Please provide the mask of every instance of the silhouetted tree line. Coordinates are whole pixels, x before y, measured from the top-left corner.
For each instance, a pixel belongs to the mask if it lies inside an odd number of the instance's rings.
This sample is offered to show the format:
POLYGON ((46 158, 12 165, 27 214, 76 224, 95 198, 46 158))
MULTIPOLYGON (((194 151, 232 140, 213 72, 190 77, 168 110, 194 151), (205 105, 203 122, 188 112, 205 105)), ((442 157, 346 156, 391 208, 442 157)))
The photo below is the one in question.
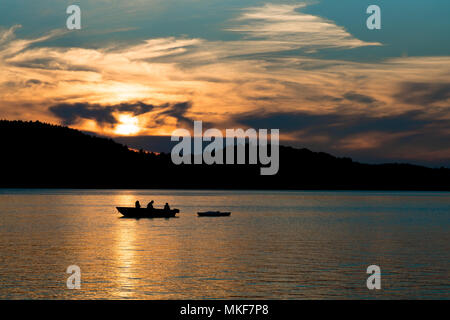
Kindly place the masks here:
POLYGON ((450 169, 444 168, 438 169, 406 164, 392 164, 372 165, 355 162, 348 158, 338 158, 325 153, 318 153, 305 149, 280 146, 280 168, 278 174, 271 176, 260 176, 260 165, 173 165, 169 154, 158 154, 134 151, 109 139, 92 136, 70 128, 37 122, 11 121, 2 120, 0 124, 1 149, 0 160, 2 173, 0 181, 0 187, 51 187, 74 188, 159 188, 252 189, 388 189, 421 190, 450 190, 450 169))

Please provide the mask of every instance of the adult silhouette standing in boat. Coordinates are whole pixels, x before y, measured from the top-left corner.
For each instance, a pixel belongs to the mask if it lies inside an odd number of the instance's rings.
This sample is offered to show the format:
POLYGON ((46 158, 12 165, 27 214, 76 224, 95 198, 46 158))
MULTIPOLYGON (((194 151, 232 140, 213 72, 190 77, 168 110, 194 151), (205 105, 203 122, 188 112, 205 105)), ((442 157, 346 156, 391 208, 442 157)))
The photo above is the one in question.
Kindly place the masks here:
POLYGON ((170 208, 167 202, 164 207, 165 212, 166 211, 170 211, 170 208))
POLYGON ((141 206, 139 202, 140 201, 136 201, 135 203, 135 207, 139 209, 140 207, 141 209, 141 206))
POLYGON ((153 205, 154 201, 152 200, 148 203, 147 208, 148 209, 153 209, 153 205))

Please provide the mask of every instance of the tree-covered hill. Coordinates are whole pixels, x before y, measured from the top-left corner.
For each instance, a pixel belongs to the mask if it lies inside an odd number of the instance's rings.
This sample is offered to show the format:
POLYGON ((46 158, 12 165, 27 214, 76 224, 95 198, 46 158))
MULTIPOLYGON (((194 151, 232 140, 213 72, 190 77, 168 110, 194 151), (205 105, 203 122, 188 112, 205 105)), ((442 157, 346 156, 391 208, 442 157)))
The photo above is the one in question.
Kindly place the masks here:
POLYGON ((450 169, 444 168, 437 169, 405 164, 394 164, 372 165, 355 162, 348 158, 338 158, 325 153, 318 153, 305 149, 299 149, 280 146, 280 170, 275 176, 260 176, 260 165, 175 165, 171 162, 170 155, 134 151, 110 139, 92 136, 70 128, 37 122, 11 121, 1 120, 0 125, 1 149, 0 158, 1 174, 0 187, 59 187, 82 188, 197 188, 252 189, 392 189, 415 190, 450 190, 450 169))

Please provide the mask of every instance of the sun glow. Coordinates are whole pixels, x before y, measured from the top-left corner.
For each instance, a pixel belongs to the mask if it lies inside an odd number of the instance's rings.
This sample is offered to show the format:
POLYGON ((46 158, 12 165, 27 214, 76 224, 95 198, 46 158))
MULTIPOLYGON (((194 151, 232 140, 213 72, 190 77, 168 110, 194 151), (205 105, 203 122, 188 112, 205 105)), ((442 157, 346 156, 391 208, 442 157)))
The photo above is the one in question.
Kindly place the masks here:
POLYGON ((114 131, 116 134, 123 135, 132 135, 136 134, 141 130, 139 126, 138 125, 138 119, 129 115, 120 115, 119 118, 120 124, 117 125, 114 131))

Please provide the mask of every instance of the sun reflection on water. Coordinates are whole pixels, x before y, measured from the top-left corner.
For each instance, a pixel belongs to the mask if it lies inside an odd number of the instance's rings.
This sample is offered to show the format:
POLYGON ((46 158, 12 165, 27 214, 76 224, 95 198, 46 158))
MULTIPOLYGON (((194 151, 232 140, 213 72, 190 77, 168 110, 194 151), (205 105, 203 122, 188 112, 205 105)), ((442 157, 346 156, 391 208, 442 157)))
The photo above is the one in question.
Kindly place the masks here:
POLYGON ((0 193, 0 256, 2 260, 0 271, 0 298, 135 299, 222 299, 362 298, 371 298, 365 285, 367 265, 378 263, 386 272, 382 295, 387 298, 442 297, 446 295, 445 277, 448 273, 448 216, 450 205, 448 194, 431 193, 415 194, 374 193, 288 192, 145 190, 59 190, 19 191, 0 193), (144 207, 152 198, 159 208, 166 202, 182 211, 177 219, 122 219, 114 206, 131 206, 139 199, 144 207), (80 266, 82 274, 81 290, 67 290, 65 269, 74 264, 80 266), (197 217, 196 210, 229 208, 233 215, 226 219, 205 219, 197 217), (413 282, 404 279, 407 274, 414 278, 413 282))

